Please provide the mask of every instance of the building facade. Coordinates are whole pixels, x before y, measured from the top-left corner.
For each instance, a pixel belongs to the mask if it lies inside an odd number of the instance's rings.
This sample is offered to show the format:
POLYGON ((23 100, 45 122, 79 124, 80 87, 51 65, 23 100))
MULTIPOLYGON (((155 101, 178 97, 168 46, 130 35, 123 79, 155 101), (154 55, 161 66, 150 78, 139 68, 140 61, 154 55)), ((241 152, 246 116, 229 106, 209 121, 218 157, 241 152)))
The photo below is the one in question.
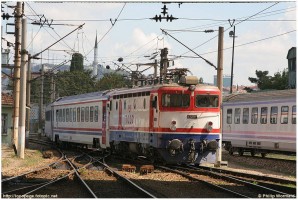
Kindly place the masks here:
MULTIPOLYGON (((230 89, 231 80, 231 76, 229 75, 223 75, 223 87, 229 87, 230 89)), ((218 86, 217 85, 217 75, 214 75, 214 85, 218 86)))
POLYGON ((288 62, 288 74, 289 72, 288 82, 289 88, 296 88, 296 47, 291 47, 293 48, 289 49, 287 56, 288 62))
POLYGON ((1 111, 1 122, 2 120, 1 127, 1 134, 2 144, 5 144, 10 146, 12 141, 12 136, 13 118, 13 98, 11 94, 2 92, 1 95, 2 100, 1 111))

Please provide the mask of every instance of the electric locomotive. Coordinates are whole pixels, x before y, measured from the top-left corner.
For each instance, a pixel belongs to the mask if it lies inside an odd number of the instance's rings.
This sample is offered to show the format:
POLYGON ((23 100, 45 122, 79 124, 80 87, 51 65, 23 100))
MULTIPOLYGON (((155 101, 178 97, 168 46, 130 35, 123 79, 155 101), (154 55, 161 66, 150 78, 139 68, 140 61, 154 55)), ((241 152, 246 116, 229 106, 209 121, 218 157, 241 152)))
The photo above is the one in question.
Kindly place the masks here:
POLYGON ((47 134, 51 135, 53 140, 65 142, 79 143, 100 148, 107 149, 118 154, 122 154, 140 156, 145 156, 154 160, 159 160, 168 163, 195 163, 199 164, 216 162, 216 152, 219 148, 220 130, 220 91, 217 87, 209 85, 198 84, 198 78, 191 76, 186 76, 181 79, 180 84, 175 83, 151 85, 147 86, 112 90, 85 97, 81 95, 78 97, 68 97, 64 100, 59 100, 50 105, 47 109, 52 110, 52 114, 56 113, 53 119, 55 122, 55 116, 62 121, 61 127, 56 127, 54 122, 50 131, 49 127, 50 121, 46 123, 47 134), (72 120, 67 119, 67 111, 62 110, 69 108, 68 115, 72 116, 72 120), (78 108, 80 108, 80 115, 78 118, 78 108), (82 107, 85 112, 82 114, 82 107), (77 121, 80 116, 80 122, 77 121), (77 116, 74 121, 75 114, 77 116), (82 123, 82 115, 84 120, 82 123))

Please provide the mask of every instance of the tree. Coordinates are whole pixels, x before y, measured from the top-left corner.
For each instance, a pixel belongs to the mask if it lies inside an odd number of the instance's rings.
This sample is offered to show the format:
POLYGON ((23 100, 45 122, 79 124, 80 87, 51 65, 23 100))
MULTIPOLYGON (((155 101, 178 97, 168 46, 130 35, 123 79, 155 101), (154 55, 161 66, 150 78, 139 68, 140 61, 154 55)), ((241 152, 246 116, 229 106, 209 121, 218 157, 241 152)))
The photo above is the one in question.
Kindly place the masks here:
POLYGON ((124 78, 123 76, 116 73, 108 73, 110 74, 105 74, 103 78, 99 80, 96 84, 96 88, 97 88, 102 91, 116 88, 129 87, 131 87, 131 83, 130 80, 124 78))
POLYGON ((268 75, 269 72, 267 71, 260 71, 256 70, 256 74, 257 78, 250 77, 247 79, 253 83, 257 84, 258 88, 261 90, 270 89, 283 90, 288 88, 288 73, 287 69, 284 69, 283 72, 276 72, 273 77, 268 75))
POLYGON ((70 71, 82 71, 84 70, 83 63, 83 55, 79 53, 74 53, 72 56, 71 62, 70 71))
POLYGON ((75 95, 97 91, 96 84, 96 77, 92 76, 92 71, 90 70, 86 70, 80 71, 74 70, 76 71, 65 71, 57 73, 56 76, 55 80, 56 84, 56 89, 60 97, 64 96, 68 96, 75 95))

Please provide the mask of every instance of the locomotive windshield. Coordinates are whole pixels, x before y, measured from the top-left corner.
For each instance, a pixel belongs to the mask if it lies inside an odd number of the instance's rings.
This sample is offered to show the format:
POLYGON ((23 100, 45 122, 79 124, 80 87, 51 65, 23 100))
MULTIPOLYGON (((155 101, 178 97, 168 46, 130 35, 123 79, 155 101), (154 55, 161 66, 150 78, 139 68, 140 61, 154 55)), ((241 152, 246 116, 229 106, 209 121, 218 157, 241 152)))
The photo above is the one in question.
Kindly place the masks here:
POLYGON ((162 97, 162 106, 165 107, 189 107, 190 103, 190 95, 188 94, 163 94, 162 97))
POLYGON ((195 100, 196 107, 218 107, 219 103, 218 96, 216 95, 196 95, 196 102, 195 100))

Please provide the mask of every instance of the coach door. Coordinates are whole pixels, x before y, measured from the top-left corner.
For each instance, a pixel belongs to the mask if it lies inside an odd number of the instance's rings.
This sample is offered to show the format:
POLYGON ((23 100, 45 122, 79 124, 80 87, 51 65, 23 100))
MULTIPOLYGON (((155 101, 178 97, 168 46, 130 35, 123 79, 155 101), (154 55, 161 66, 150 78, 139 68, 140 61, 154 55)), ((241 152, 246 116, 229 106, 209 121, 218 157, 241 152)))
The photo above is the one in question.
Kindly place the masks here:
POLYGON ((102 104, 102 144, 106 145, 107 135, 107 126, 108 128, 107 121, 107 110, 106 105, 107 107, 107 101, 103 101, 102 104))
POLYGON ((51 123, 49 135, 48 137, 52 138, 52 141, 54 141, 54 134, 53 134, 55 119, 55 113, 53 105, 51 108, 51 123))

